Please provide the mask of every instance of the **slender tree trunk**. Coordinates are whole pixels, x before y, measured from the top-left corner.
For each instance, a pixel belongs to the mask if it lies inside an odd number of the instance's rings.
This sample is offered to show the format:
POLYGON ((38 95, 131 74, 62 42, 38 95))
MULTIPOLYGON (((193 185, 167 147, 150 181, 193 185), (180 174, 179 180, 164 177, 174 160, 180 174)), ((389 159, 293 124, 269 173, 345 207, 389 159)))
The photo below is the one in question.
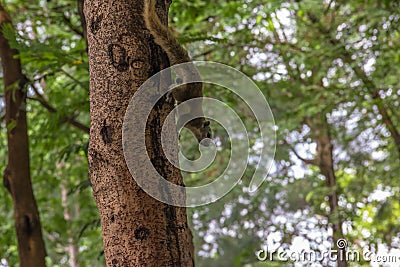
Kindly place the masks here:
MULTIPOLYGON (((122 124, 125 111, 132 96, 139 86, 149 77, 168 65, 168 60, 159 47, 155 45, 150 34, 145 27, 142 14, 143 1, 118 0, 118 1, 94 0, 85 2, 85 15, 88 27, 87 32, 89 51, 90 79, 90 107, 91 121, 89 155, 89 173, 93 188, 95 199, 100 212, 105 258, 107 266, 193 266, 193 249, 191 233, 187 221, 185 208, 172 207, 156 200, 140 189, 127 169, 122 148, 122 124)), ((149 116, 146 140, 148 155, 137 155, 136 160, 140 162, 150 157, 154 167, 166 179, 177 184, 182 184, 182 177, 179 170, 172 166, 166 158, 161 149, 161 129, 163 121, 173 108, 171 104, 161 100, 149 116)), ((163 8, 161 16, 166 20, 169 5, 163 1, 158 1, 163 8)), ((170 127, 170 136, 176 136, 176 132, 172 131, 175 127, 170 127)), ((177 140, 175 142, 177 152, 177 140)))
MULTIPOLYGON (((35 267, 45 266, 45 248, 43 240, 38 210, 33 193, 30 174, 29 151, 29 146, 27 130, 26 105, 26 91, 24 87, 26 80, 21 70, 20 61, 13 57, 18 54, 16 50, 10 48, 8 42, 4 37, 0 28, 0 53, 3 71, 3 78, 5 89, 5 105, 6 107, 5 120, 7 127, 8 151, 8 162, 4 174, 3 183, 10 193, 13 199, 14 205, 14 215, 17 237, 20 266, 35 267)), ((0 3, 0 27, 5 23, 11 23, 10 18, 0 3)))
MULTIPOLYGON (((68 239, 68 244, 66 248, 66 252, 68 253, 69 257, 69 263, 70 267, 79 267, 81 266, 78 260, 78 256, 79 252, 78 246, 72 232, 68 229, 67 231, 68 239)), ((73 218, 69 209, 67 184, 66 180, 62 180, 61 185, 61 198, 63 209, 63 216, 68 226, 73 218)))
POLYGON ((338 208, 338 193, 336 187, 336 177, 334 169, 333 150, 333 145, 329 133, 329 127, 326 119, 325 114, 321 114, 320 117, 309 120, 309 125, 313 131, 317 145, 317 163, 321 173, 326 179, 326 186, 330 189, 330 193, 328 195, 329 209, 330 207, 329 221, 332 226, 332 239, 335 249, 339 250, 337 255, 338 257, 337 261, 338 267, 347 267, 347 263, 345 255, 346 248, 338 248, 337 243, 339 239, 343 239, 342 222, 338 208))
POLYGON ((86 44, 86 48, 88 47, 87 40, 87 25, 86 20, 84 14, 84 4, 85 0, 77 0, 78 12, 79 15, 82 28, 83 37, 84 37, 86 44))

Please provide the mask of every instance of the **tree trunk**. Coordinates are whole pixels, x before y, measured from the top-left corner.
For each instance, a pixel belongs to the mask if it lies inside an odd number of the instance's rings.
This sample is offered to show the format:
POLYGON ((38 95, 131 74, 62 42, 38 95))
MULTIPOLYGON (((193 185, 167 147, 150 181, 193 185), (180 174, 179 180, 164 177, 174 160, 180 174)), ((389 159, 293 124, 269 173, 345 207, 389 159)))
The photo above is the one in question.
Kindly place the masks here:
POLYGON ((320 117, 315 118, 313 121, 309 120, 309 125, 313 131, 317 145, 317 162, 321 173, 326 179, 326 186, 330 189, 330 193, 328 195, 329 209, 330 207, 329 221, 332 226, 332 239, 335 249, 338 249, 337 260, 338 267, 347 267, 346 254, 346 247, 338 247, 338 241, 343 238, 342 223, 338 208, 338 195, 336 187, 336 177, 334 169, 333 152, 333 145, 329 133, 329 127, 324 113, 320 115, 320 117))
MULTIPOLYGON (((79 248, 75 239, 74 236, 73 232, 69 229, 67 230, 68 240, 68 244, 65 249, 65 250, 69 257, 69 263, 70 267, 81 267, 81 266, 78 260, 79 250, 79 248)), ((61 200, 63 208, 63 213, 64 219, 66 222, 69 226, 72 220, 72 215, 69 208, 68 197, 68 193, 67 184, 66 180, 62 180, 61 183, 61 200)))
MULTIPOLYGON (((145 193, 137 184, 129 172, 124 157, 122 147, 122 127, 125 111, 131 98, 139 86, 153 74, 168 66, 167 56, 154 43, 150 34, 146 29, 142 15, 143 1, 134 1, 122 0, 116 1, 94 0, 85 2, 85 15, 88 27, 87 32, 89 51, 90 79, 90 106, 91 122, 89 152, 89 173, 96 202, 100 212, 105 258, 107 266, 193 266, 193 249, 191 233, 187 222, 186 209, 163 204, 145 193)), ((171 165, 161 149, 161 135, 162 123, 173 108, 172 104, 166 102, 164 97, 157 105, 149 116, 146 140, 148 155, 137 155, 136 160, 140 162, 150 157, 152 164, 164 178, 177 184, 183 184, 180 171, 171 165)), ((162 7, 162 16, 166 22, 169 4, 159 0, 162 7)), ((170 136, 175 136, 176 153, 178 151, 175 127, 170 127, 170 136)))
POLYGON ((82 28, 82 33, 86 43, 86 49, 88 48, 87 39, 87 25, 86 20, 84 14, 84 4, 85 0, 77 0, 78 12, 82 28))
MULTIPOLYGON (((7 127, 8 153, 8 162, 4 174, 3 183, 10 193, 13 199, 14 207, 14 215, 17 237, 20 266, 34 266, 36 267, 45 266, 45 248, 43 240, 38 210, 33 193, 30 174, 29 147, 27 129, 26 106, 26 92, 25 87, 26 79, 22 73, 21 68, 20 61, 14 58, 17 54, 16 50, 10 48, 8 42, 4 37, 0 28, 0 53, 3 71, 3 78, 5 89, 5 105, 6 107, 5 120, 7 127)), ((0 4, 0 27, 5 23, 11 23, 11 19, 0 4)))

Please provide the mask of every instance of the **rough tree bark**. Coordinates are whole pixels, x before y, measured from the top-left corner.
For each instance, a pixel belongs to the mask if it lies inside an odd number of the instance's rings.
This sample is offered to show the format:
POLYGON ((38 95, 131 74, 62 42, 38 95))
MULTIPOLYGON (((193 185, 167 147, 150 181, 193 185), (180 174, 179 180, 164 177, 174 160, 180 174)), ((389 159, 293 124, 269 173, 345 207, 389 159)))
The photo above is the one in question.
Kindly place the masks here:
MULTIPOLYGON (((8 162, 4 174, 3 183, 10 193, 13 199, 14 205, 14 215, 17 237, 20 266, 35 267, 45 266, 45 248, 43 240, 38 210, 32 188, 30 173, 29 150, 29 146, 27 130, 26 105, 26 91, 24 87, 26 79, 22 73, 21 68, 20 61, 14 57, 17 55, 17 51, 10 48, 8 41, 4 37, 0 28, 0 53, 3 71, 3 78, 5 89, 4 95, 6 108, 5 119, 7 127, 8 153, 8 162)), ((0 3, 0 27, 5 23, 10 23, 12 21, 0 3)))
MULTIPOLYGON (((90 107, 91 121, 89 155, 89 173, 96 202, 100 212, 105 258, 107 266, 193 266, 193 249, 191 233, 188 226, 185 208, 172 207, 157 201, 140 189, 128 171, 124 158, 122 147, 122 126, 125 111, 132 96, 139 86, 149 77, 168 65, 167 57, 153 41, 151 36, 145 27, 142 13, 144 1, 120 0, 116 1, 94 0, 85 2, 84 11, 88 27, 87 32, 89 51, 90 79, 90 107)), ((168 180, 177 184, 182 184, 182 174, 168 162, 161 148, 161 131, 162 123, 173 107, 164 101, 160 101, 148 118, 149 127, 146 131, 146 142, 149 155, 137 155, 137 161, 142 161, 149 157, 160 174, 168 180)), ((166 22, 169 1, 158 1, 160 15, 166 22)), ((176 132, 171 131, 171 136, 176 136, 176 132)))

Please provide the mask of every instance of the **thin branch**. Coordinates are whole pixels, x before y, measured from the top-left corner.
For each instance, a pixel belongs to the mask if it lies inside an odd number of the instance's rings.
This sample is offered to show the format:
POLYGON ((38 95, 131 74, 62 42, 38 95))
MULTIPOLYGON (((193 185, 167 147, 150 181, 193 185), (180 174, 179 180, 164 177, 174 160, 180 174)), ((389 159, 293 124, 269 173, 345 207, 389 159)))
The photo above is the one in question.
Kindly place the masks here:
POLYGON ((315 159, 308 159, 304 158, 298 154, 298 153, 292 145, 290 144, 285 140, 283 140, 284 143, 289 146, 290 150, 294 153, 294 155, 304 163, 307 165, 311 165, 318 166, 318 161, 315 159))
MULTIPOLYGON (((37 98, 28 97, 28 99, 32 100, 37 101, 51 113, 57 113, 57 109, 50 105, 40 93, 34 84, 30 84, 30 85, 33 89, 37 98)), ((71 125, 85 132, 85 133, 89 133, 90 132, 90 128, 83 124, 77 121, 73 118, 71 117, 65 116, 60 120, 63 122, 69 123, 71 125)))
MULTIPOLYGON (((287 71, 292 78, 302 83, 306 84, 306 81, 298 77, 301 77, 301 72, 296 63, 296 69, 293 69, 290 65, 290 60, 286 54, 285 55, 285 51, 282 51, 281 56, 283 60, 283 64, 285 65, 287 71)), ((284 39, 284 41, 282 41, 275 26, 271 24, 272 30, 272 31, 275 41, 273 45, 277 44, 281 45, 285 44, 286 45, 291 45, 284 31, 283 26, 278 18, 278 16, 276 12, 275 14, 277 22, 278 23, 284 39)))
POLYGON ((201 57, 203 57, 207 56, 216 50, 214 49, 208 49, 210 50, 206 50, 206 51, 199 54, 193 56, 192 59, 195 60, 201 57))
POLYGON ((377 106, 379 113, 382 117, 381 121, 386 127, 390 133, 394 141, 398 151, 399 156, 400 158, 400 133, 397 129, 396 126, 388 112, 387 108, 384 104, 380 94, 379 89, 374 83, 373 81, 369 79, 365 71, 360 67, 355 65, 353 60, 349 52, 344 52, 342 58, 352 69, 356 75, 360 78, 364 85, 367 89, 373 100, 373 103, 377 106))
POLYGON ((295 156, 303 162, 308 165, 313 165, 317 166, 318 164, 316 160, 314 159, 307 159, 300 156, 295 149, 291 147, 291 151, 295 154, 295 156))
POLYGON ((72 80, 78 84, 84 89, 86 90, 87 89, 84 84, 80 81, 78 80, 63 69, 61 68, 60 67, 60 71, 63 73, 72 80))
POLYGON ((71 20, 72 19, 68 17, 64 14, 63 13, 63 18, 66 23, 71 30, 83 38, 85 38, 84 33, 76 27, 73 24, 71 20))
POLYGON ((36 82, 37 81, 43 80, 41 79, 48 77, 46 76, 51 76, 55 74, 54 72, 48 72, 50 73, 45 73, 39 76, 38 76, 34 79, 32 80, 36 82))
POLYGON ((87 25, 86 20, 84 14, 84 0, 77 0, 78 12, 80 19, 82 29, 82 33, 85 40, 86 46, 86 53, 88 48, 87 37, 87 25))
MULTIPOLYGON (((379 89, 372 80, 370 80, 367 74, 361 67, 356 65, 355 61, 349 51, 344 50, 340 57, 344 62, 348 64, 353 71, 361 80, 371 96, 373 100, 373 102, 377 107, 379 112, 382 117, 381 121, 386 127, 391 134, 397 149, 399 158, 400 158, 400 133, 388 112, 387 106, 385 106, 379 93, 379 89)), ((321 34, 328 38, 329 42, 333 45, 342 45, 343 48, 345 44, 341 44, 339 40, 335 39, 330 35, 330 31, 323 28, 323 26, 316 20, 312 20, 315 16, 309 12, 307 14, 311 20, 312 24, 317 27, 321 34)), ((335 9, 338 10, 338 5, 335 9)))
POLYGON ((89 134, 90 132, 90 128, 75 120, 74 118, 65 117, 64 116, 63 121, 68 123, 83 131, 84 131, 84 132, 89 134))
POLYGON ((330 1, 327 7, 324 12, 324 15, 326 15, 329 11, 333 3, 333 0, 330 0, 330 1))

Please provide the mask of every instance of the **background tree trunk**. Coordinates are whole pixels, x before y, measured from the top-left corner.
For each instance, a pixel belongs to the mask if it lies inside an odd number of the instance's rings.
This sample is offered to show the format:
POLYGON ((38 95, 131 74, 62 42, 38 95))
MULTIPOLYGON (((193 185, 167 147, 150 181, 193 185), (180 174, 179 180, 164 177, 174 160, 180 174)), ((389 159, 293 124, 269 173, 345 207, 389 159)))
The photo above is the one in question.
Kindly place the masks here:
MULTIPOLYGON (((74 232, 70 230, 67 230, 68 240, 68 244, 65 248, 65 250, 69 257, 69 263, 70 267, 81 267, 81 265, 78 259, 79 257, 79 248, 76 241, 74 236, 74 232)), ((63 213, 64 219, 68 226, 73 220, 73 216, 71 212, 70 212, 68 200, 68 191, 67 184, 66 180, 62 180, 64 181, 61 181, 61 201, 63 208, 64 212, 63 213)))
POLYGON ((347 267, 346 252, 346 247, 338 247, 338 240, 344 239, 342 228, 342 219, 339 210, 339 206, 338 191, 336 187, 336 178, 334 166, 333 149, 333 144, 332 144, 329 132, 329 126, 327 122, 325 114, 321 114, 313 119, 308 120, 308 124, 311 128, 315 136, 315 140, 317 144, 317 161, 321 174, 326 178, 326 186, 330 189, 330 193, 328 194, 329 212, 328 220, 332 227, 332 241, 334 249, 338 249, 337 260, 337 267, 347 267))
MULTIPOLYGON (((186 209, 166 205, 154 199, 139 188, 129 172, 125 162, 122 147, 122 127, 125 111, 131 98, 138 87, 149 77, 168 65, 167 57, 154 43, 150 34, 145 27, 142 13, 144 1, 133 1, 123 0, 115 1, 96 0, 85 2, 85 15, 88 27, 87 32, 89 51, 90 77, 90 108, 91 122, 89 152, 89 172, 95 197, 100 213, 105 257, 107 266, 193 266, 193 249, 191 233, 187 223, 186 209)), ((182 184, 182 177, 179 170, 173 167, 166 158, 161 149, 161 130, 163 122, 173 106, 160 100, 148 119, 149 126, 146 132, 146 142, 149 155, 137 155, 137 161, 142 161, 149 157, 160 174, 171 182, 182 184)), ((161 16, 166 20, 169 4, 159 1, 163 8, 161 16)), ((170 134, 175 137, 177 133, 171 130, 170 134)))
MULTIPOLYGON (((26 89, 24 88, 26 79, 21 70, 20 60, 13 58, 17 55, 17 51, 10 48, 8 41, 4 37, 0 28, 0 53, 3 71, 3 78, 5 90, 5 105, 6 107, 5 120, 7 127, 8 153, 8 162, 4 174, 3 183, 10 193, 13 199, 14 207, 14 215, 17 237, 20 266, 34 266, 36 267, 45 266, 45 248, 43 240, 38 210, 33 193, 30 173, 29 146, 27 129, 26 106, 26 89)), ((0 4, 0 27, 5 23, 11 23, 11 19, 0 4)))

